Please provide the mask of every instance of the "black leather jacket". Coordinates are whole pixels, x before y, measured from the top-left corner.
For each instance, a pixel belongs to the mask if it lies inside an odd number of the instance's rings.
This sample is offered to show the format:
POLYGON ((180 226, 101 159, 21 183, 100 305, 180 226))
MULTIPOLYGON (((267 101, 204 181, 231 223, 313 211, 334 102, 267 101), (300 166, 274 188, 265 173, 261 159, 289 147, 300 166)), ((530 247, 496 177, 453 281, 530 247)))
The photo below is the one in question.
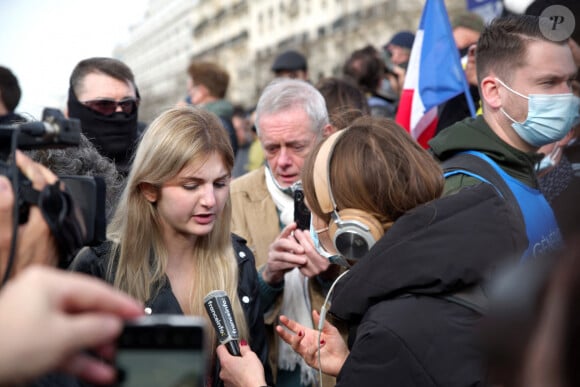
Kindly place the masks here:
MULTIPOLYGON (((272 380, 270 368, 268 364, 268 351, 263 318, 261 310, 257 274, 254 257, 243 238, 232 233, 232 243, 238 262, 239 274, 238 293, 249 329, 251 338, 250 347, 260 358, 265 368, 266 378, 270 385, 272 380)), ((72 270, 101 278, 111 282, 113 281, 107 277, 107 259, 112 243, 108 241, 98 246, 83 249, 77 256, 71 265, 72 270)), ((152 313, 183 314, 178 302, 170 287, 169 280, 153 299, 146 302, 146 307, 151 308, 152 313)), ((219 378, 220 365, 216 358, 214 370, 211 378, 213 386, 223 386, 223 382, 219 378)))

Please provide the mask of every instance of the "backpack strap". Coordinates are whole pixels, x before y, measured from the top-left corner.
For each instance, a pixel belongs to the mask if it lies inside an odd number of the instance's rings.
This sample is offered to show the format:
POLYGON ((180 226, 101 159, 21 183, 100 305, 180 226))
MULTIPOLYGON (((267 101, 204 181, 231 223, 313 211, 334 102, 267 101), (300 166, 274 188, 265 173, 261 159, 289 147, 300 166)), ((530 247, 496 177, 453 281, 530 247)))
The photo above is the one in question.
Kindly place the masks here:
POLYGON ((459 153, 444 161, 440 164, 443 169, 445 178, 459 174, 464 174, 475 178, 484 182, 492 185, 498 193, 516 213, 519 217, 524 219, 517 199, 506 182, 491 164, 482 158, 475 155, 480 152, 468 151, 459 153))
MULTIPOLYGON (((497 192, 519 216, 523 219, 523 215, 519 206, 517 199, 508 185, 496 170, 495 167, 481 157, 475 155, 480 152, 473 152, 472 151, 459 153, 444 161, 440 164, 443 169, 445 178, 459 174, 464 174, 470 176, 493 186, 497 192)), ((453 303, 463 306, 481 315, 485 315, 488 309, 489 301, 481 285, 475 285, 460 291, 443 296, 441 298, 453 303)))

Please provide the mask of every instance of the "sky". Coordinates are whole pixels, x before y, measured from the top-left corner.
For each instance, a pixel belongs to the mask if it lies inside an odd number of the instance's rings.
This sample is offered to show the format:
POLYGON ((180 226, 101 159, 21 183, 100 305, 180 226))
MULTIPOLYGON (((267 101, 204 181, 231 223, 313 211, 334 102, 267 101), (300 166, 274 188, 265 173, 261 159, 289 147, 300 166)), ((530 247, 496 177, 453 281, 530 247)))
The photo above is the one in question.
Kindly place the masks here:
POLYGON ((73 69, 80 60, 95 56, 112 56, 114 48, 127 40, 131 26, 136 24, 143 19, 149 0, 0 0, 0 65, 10 68, 18 79, 22 90, 22 98, 16 111, 40 120, 44 106, 64 109, 68 90, 68 80, 73 69))

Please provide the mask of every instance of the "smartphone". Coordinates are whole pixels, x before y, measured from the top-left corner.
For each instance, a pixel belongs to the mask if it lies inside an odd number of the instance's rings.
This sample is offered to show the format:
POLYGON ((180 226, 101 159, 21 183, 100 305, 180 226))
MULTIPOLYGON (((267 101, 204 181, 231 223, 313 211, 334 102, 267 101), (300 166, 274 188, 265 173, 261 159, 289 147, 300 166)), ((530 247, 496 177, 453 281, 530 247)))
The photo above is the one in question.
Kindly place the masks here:
POLYGON ((115 361, 118 372, 118 383, 114 386, 131 387, 204 387, 207 356, 205 348, 205 321, 200 317, 177 315, 147 315, 146 316, 127 322, 117 342, 117 349, 115 361))
POLYGON ((309 230, 310 226, 310 220, 311 214, 308 208, 305 203, 304 194, 301 183, 297 183, 293 186, 294 206, 294 220, 297 224, 297 228, 303 230, 309 230))

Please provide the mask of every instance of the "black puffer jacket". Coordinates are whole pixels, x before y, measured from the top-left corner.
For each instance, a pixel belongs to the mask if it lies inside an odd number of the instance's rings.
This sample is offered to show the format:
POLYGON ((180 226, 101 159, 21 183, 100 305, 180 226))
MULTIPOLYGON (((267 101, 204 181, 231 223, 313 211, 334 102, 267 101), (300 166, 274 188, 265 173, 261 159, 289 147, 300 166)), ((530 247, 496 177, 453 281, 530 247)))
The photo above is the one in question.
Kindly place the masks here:
POLYGON ((447 300, 446 296, 484 280, 499 261, 519 256, 526 246, 526 239, 519 227, 510 220, 511 213, 503 200, 487 184, 465 189, 453 196, 445 197, 414 209, 396 221, 393 226, 362 260, 337 284, 330 311, 335 317, 348 322, 351 328, 349 339, 350 354, 337 378, 337 386, 439 386, 452 387, 481 386, 485 384, 481 352, 477 344, 476 328, 481 315, 473 310, 447 300))
MULTIPOLYGON (((250 344, 251 348, 258 356, 266 368, 266 381, 272 382, 271 370, 268 364, 268 351, 263 318, 260 305, 257 275, 254 258, 244 239, 232 234, 233 247, 238 261, 239 274, 238 293, 250 331, 251 340, 250 344)), ((107 270, 107 260, 112 242, 106 242, 99 246, 82 250, 71 265, 71 269, 104 279, 113 282, 106 277, 107 270)), ((152 309, 152 313, 183 314, 178 302, 170 287, 169 280, 168 280, 153 300, 146 302, 146 306, 152 309)), ((219 377, 220 365, 216 360, 216 366, 212 376, 213 386, 224 386, 219 377)))

